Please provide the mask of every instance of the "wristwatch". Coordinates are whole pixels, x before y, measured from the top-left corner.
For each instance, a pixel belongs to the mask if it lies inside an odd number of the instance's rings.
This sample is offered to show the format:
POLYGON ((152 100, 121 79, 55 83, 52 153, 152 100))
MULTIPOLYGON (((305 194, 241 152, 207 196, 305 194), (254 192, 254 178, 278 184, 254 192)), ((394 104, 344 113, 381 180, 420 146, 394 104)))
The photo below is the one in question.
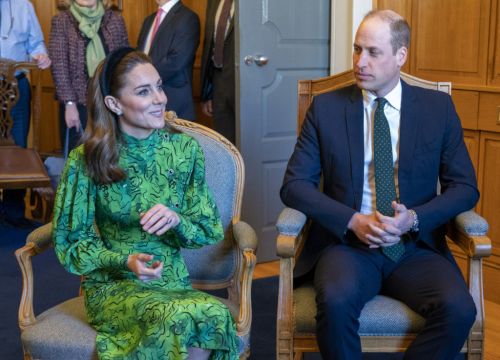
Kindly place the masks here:
POLYGON ((419 230, 419 222, 418 217, 416 213, 413 209, 410 209, 409 212, 413 218, 413 222, 412 225, 409 230, 411 232, 418 232, 419 230))

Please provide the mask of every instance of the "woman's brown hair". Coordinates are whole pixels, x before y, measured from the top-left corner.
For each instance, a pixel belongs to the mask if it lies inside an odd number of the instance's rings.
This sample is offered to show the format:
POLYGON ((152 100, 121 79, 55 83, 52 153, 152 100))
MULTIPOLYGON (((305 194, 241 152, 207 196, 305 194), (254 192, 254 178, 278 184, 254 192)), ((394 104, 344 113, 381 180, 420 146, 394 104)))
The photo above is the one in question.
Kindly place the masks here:
MULTIPOLYGON (((125 87, 128 80, 128 75, 138 64, 152 64, 150 58, 144 53, 130 49, 125 49, 126 54, 110 67, 108 63, 113 62, 113 53, 100 63, 97 68, 94 76, 89 82, 87 99, 88 109, 88 124, 82 139, 84 145, 86 166, 89 176, 96 182, 100 184, 107 184, 123 180, 126 176, 125 171, 118 165, 119 155, 120 131, 117 116, 105 105, 103 93, 119 98, 121 90, 125 87), (103 81, 106 85, 103 90, 103 81)), ((169 130, 175 132, 170 126, 166 125, 169 130)))

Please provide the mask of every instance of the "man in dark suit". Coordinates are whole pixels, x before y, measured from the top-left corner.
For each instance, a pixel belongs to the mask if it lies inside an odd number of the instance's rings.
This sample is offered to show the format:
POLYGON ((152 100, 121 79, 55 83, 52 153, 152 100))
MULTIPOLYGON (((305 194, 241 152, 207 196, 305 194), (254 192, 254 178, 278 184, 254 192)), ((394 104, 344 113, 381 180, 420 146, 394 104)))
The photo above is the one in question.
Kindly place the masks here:
POLYGON ((358 334, 360 313, 364 305, 377 294, 381 292, 402 301, 426 319, 426 324, 406 352, 405 359, 454 359, 463 345, 475 318, 476 310, 463 278, 445 242, 444 225, 460 212, 471 209, 479 198, 474 170, 464 143, 461 125, 450 97, 444 93, 411 86, 400 80, 400 69, 407 59, 410 34, 407 22, 396 13, 387 10, 370 12, 363 20, 355 37, 353 59, 355 85, 315 97, 307 114, 293 154, 289 162, 280 196, 286 205, 301 211, 312 220, 312 226, 294 272, 298 280, 312 279, 317 293, 317 339, 323 359, 361 359, 361 346, 358 334), (318 190, 321 175, 323 179, 323 193, 318 190), (437 194, 438 179, 441 186, 441 195, 437 194))
POLYGON ((158 12, 147 17, 143 22, 138 41, 138 48, 150 56, 162 79, 163 87, 168 99, 166 110, 175 110, 179 118, 195 120, 195 113, 192 92, 192 73, 196 50, 199 44, 200 32, 200 25, 198 15, 182 4, 181 0, 156 0, 159 6, 158 12))
POLYGON ((203 49, 201 76, 201 91, 202 111, 208 116, 213 117, 214 129, 235 144, 235 74, 234 19, 234 5, 233 0, 208 0, 206 15, 205 37, 203 49), (219 49, 219 56, 216 55, 216 49, 219 49), (221 30, 217 38, 217 29, 221 30), (216 45, 219 39, 219 46, 216 45))

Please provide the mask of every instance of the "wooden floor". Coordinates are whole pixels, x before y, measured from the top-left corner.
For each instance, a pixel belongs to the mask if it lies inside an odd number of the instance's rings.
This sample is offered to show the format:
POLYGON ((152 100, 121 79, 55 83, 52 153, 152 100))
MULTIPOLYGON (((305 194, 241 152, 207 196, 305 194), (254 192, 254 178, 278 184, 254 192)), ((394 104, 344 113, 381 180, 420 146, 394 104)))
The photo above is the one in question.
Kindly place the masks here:
MULTIPOLYGON (((485 353, 484 360, 500 360, 500 304, 499 304, 485 300, 486 331, 485 340, 485 353)), ((260 278, 272 276, 279 274, 279 261, 257 264, 254 274, 254 278, 260 278)))

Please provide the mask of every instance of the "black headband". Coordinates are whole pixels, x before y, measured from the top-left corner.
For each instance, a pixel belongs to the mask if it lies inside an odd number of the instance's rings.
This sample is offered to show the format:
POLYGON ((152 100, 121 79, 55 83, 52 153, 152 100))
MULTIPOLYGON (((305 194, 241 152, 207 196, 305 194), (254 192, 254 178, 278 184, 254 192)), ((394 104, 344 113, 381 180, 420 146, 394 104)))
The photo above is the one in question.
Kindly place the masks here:
POLYGON ((121 47, 109 53, 104 62, 100 76, 99 83, 103 98, 110 95, 110 87, 111 79, 114 73, 114 71, 119 62, 128 54, 136 50, 130 47, 121 47))

